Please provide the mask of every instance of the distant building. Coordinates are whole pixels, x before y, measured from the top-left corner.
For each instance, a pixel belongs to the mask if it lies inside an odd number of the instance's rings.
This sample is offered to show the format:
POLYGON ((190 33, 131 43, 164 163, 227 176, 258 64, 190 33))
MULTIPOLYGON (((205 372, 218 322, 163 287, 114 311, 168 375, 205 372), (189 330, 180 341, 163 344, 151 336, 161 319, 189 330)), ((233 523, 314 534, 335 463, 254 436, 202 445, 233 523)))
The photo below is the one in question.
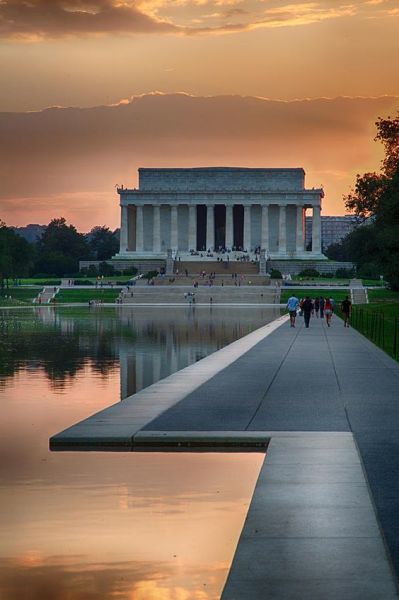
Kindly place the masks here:
MULTIPOLYGON (((352 215, 347 216, 321 216, 321 239, 322 253, 331 245, 340 242, 343 238, 357 227, 358 221, 356 217, 352 215)), ((312 217, 306 217, 306 245, 310 244, 312 240, 312 217)))

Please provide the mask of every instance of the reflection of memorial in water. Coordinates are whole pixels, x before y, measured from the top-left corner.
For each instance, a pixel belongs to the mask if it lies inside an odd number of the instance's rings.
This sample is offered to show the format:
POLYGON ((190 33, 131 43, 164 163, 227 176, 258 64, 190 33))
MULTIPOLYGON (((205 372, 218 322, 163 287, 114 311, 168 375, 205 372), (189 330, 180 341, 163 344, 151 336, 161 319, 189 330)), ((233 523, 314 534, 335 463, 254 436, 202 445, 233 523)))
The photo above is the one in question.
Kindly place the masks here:
POLYGON ((280 312, 279 308, 261 308, 250 311, 246 308, 206 307, 188 307, 183 310, 170 307, 162 307, 163 310, 140 307, 120 310, 120 318, 129 328, 138 334, 134 344, 121 343, 119 349, 121 377, 121 399, 125 398, 185 367, 192 364, 279 316, 280 312))

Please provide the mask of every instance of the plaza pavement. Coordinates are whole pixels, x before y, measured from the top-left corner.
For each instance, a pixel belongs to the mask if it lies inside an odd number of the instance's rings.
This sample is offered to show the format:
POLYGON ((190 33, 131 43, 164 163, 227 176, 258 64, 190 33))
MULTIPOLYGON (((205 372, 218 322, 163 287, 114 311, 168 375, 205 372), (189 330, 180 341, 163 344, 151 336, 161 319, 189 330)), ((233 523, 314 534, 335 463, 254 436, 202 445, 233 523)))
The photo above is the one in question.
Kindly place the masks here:
POLYGON ((94 443, 107 442, 107 428, 110 432, 108 440, 118 445, 118 424, 124 430, 119 442, 134 450, 173 447, 245 444, 249 447, 270 442, 222 598, 226 600, 250 600, 254 598, 301 599, 386 600, 398 598, 395 577, 399 572, 399 364, 351 328, 345 329, 341 320, 334 316, 331 329, 320 319, 312 319, 308 330, 299 318, 294 330, 284 317, 269 328, 265 327, 118 404, 52 438, 53 447, 84 444, 92 434, 94 443), (151 398, 159 404, 155 413, 147 408, 151 398))

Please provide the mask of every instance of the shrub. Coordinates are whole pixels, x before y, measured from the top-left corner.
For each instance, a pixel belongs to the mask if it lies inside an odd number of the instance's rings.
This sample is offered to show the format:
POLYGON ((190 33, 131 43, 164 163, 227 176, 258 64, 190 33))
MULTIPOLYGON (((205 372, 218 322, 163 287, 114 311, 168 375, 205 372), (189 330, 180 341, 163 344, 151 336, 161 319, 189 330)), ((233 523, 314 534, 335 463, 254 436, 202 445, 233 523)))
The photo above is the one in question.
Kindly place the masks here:
POLYGON ((114 275, 114 271, 115 271, 113 266, 108 264, 108 263, 104 261, 100 263, 98 269, 100 275, 109 276, 110 276, 114 275))
POLYGON ((381 268, 377 265, 374 263, 364 263, 358 270, 358 277, 368 279, 374 279, 378 280, 381 273, 381 268))
POLYGON ((32 275, 32 279, 48 280, 48 279, 52 278, 59 279, 59 276, 53 274, 43 273, 39 273, 32 275))
POLYGON ((88 268, 82 269, 82 273, 84 273, 89 277, 96 277, 98 274, 98 270, 96 266, 94 265, 90 265, 88 268))
POLYGON ((272 269, 270 275, 271 278, 274 279, 282 279, 282 274, 280 270, 276 269, 272 269))
POLYGON ((81 272, 77 271, 79 272, 72 272, 66 273, 63 275, 63 279, 80 279, 82 276, 81 272))
POLYGON ((298 275, 299 277, 316 278, 320 277, 320 273, 315 269, 311 268, 309 268, 302 270, 298 275))
POLYGON ((354 273, 353 269, 342 268, 338 268, 336 271, 336 277, 339 278, 349 278, 353 277, 354 273))
POLYGON ((148 271, 143 277, 148 280, 153 278, 157 276, 158 275, 158 271, 156 270, 152 270, 154 271, 148 271))

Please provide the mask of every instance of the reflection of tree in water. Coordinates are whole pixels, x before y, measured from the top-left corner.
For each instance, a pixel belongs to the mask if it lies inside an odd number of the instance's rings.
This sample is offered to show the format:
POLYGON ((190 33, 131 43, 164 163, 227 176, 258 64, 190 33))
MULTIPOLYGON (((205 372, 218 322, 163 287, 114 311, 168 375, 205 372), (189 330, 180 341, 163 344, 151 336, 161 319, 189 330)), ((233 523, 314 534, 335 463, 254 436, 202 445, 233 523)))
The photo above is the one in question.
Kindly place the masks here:
POLYGON ((88 367, 94 372, 105 377, 119 364, 119 352, 115 337, 121 334, 120 328, 110 327, 108 323, 101 322, 97 319, 64 319, 56 317, 49 322, 41 322, 40 313, 21 316, 13 315, 0 321, 0 380, 12 376, 17 372, 23 369, 43 369, 55 388, 63 388, 67 380, 76 376, 78 372, 88 367))
POLYGON ((41 307, 31 312, 0 311, 0 382, 23 369, 41 369, 48 376, 54 388, 63 388, 69 379, 76 377, 77 373, 87 369, 103 378, 119 366, 121 347, 127 346, 130 354, 140 353, 149 356, 157 355, 156 360, 161 360, 163 377, 172 372, 168 363, 173 362, 173 370, 181 368, 228 344, 278 316, 267 309, 252 310, 235 308, 234 311, 198 310, 110 309, 104 308, 100 310, 83 308, 64 309, 60 308, 41 307))

